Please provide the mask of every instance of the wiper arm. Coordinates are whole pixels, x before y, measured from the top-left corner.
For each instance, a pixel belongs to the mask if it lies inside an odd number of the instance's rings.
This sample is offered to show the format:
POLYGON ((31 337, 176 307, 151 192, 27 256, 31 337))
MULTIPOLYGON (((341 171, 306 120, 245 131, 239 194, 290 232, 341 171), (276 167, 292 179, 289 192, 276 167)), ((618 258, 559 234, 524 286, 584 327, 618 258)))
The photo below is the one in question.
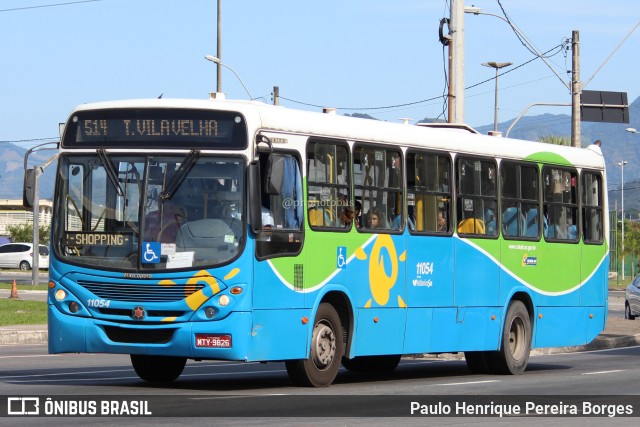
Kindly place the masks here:
POLYGON ((159 197, 161 201, 165 201, 171 199, 178 188, 184 179, 199 156, 200 151, 196 150, 191 150, 182 162, 181 162, 180 166, 166 186, 165 191, 161 193, 159 197))
POLYGON ((120 184, 117 175, 117 173, 107 155, 104 149, 97 149, 97 154, 102 164, 105 169, 107 175, 112 184, 116 189, 119 196, 124 196, 125 193, 120 184))

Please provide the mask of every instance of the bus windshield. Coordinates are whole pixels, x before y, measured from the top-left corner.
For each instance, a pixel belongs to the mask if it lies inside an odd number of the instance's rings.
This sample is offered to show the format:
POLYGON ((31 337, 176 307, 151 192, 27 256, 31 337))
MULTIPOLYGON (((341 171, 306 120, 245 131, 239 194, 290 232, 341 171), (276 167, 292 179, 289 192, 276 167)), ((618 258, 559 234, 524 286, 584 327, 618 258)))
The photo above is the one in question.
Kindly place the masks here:
POLYGON ((98 154, 64 155, 59 159, 59 174, 54 215, 56 219, 51 243, 59 258, 78 265, 134 271, 152 271, 198 267, 210 267, 229 262, 239 254, 244 244, 245 228, 243 218, 244 159, 239 157, 206 156, 194 151, 186 155, 158 155, 150 156, 108 153, 99 150, 98 154))

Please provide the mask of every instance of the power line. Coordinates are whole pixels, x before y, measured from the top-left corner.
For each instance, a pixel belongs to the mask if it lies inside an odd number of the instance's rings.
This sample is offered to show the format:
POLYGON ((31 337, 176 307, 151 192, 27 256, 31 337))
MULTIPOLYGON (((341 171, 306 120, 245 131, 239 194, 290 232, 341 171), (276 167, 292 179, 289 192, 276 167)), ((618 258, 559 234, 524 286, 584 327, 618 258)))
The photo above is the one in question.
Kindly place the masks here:
POLYGON ((34 9, 53 7, 71 5, 85 3, 103 1, 101 0, 79 0, 77 1, 61 3, 49 4, 33 6, 15 8, 5 9, 0 9, 0 12, 9 12, 25 10, 34 9))
MULTIPOLYGON (((443 94, 444 95, 436 96, 431 98, 405 103, 386 106, 366 107, 334 107, 340 110, 363 111, 382 110, 416 105, 441 99, 446 99, 447 95, 443 94)), ((280 98, 296 104, 317 108, 321 108, 326 107, 326 105, 322 105, 300 101, 285 97, 280 94, 280 98)), ((536 56, 527 61, 500 74, 501 75, 507 74, 520 68, 534 61, 540 57, 537 54, 536 56)), ((554 56, 563 50, 565 43, 564 42, 556 46, 543 53, 543 56, 557 49, 559 51, 550 56, 554 56)), ((470 89, 495 80, 495 76, 472 85, 465 88, 465 90, 470 89)))

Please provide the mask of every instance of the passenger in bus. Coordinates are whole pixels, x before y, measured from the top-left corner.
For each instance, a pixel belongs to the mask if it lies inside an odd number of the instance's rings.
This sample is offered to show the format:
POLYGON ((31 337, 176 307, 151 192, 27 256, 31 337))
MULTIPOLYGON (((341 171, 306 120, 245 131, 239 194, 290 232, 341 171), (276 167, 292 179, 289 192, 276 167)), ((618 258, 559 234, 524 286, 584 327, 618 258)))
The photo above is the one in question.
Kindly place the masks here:
POLYGON ((274 225, 273 215, 269 209, 263 206, 261 206, 261 216, 262 228, 265 229, 271 229, 274 225))
POLYGON ((186 213, 185 209, 177 204, 170 200, 158 201, 159 209, 149 213, 145 217, 145 231, 143 236, 145 241, 155 241, 163 243, 175 243, 177 235, 181 225, 187 222, 186 213))
POLYGON ((337 227, 350 228, 352 223, 354 222, 355 216, 355 210, 348 203, 339 208, 340 212, 338 216, 338 220, 337 227))
POLYGON ((386 228, 384 225, 385 221, 384 219, 384 215, 378 208, 374 207, 370 209, 367 215, 367 228, 375 229, 378 228, 386 228))
POLYGON ((361 228, 362 226, 362 207, 360 202, 356 200, 354 204, 355 209, 354 220, 356 227, 361 228))
POLYGON ((447 230, 447 222, 443 212, 439 210, 437 218, 437 231, 442 232, 448 231, 447 230))

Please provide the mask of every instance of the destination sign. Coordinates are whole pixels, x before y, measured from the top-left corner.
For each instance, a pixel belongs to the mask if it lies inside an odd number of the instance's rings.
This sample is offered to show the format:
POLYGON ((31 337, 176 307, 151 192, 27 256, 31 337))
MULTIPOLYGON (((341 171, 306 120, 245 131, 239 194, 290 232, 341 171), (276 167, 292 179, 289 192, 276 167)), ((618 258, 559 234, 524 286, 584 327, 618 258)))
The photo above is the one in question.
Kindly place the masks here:
POLYGON ((69 247, 78 246, 131 246, 131 234, 115 233, 105 233, 83 232, 71 232, 65 234, 65 245, 69 247))
POLYGON ((247 135, 245 119, 239 113, 222 111, 174 109, 120 109, 116 110, 91 110, 74 113, 66 125, 63 146, 81 148, 134 148, 151 147, 178 148, 183 147, 207 149, 242 149, 247 147, 247 135))

